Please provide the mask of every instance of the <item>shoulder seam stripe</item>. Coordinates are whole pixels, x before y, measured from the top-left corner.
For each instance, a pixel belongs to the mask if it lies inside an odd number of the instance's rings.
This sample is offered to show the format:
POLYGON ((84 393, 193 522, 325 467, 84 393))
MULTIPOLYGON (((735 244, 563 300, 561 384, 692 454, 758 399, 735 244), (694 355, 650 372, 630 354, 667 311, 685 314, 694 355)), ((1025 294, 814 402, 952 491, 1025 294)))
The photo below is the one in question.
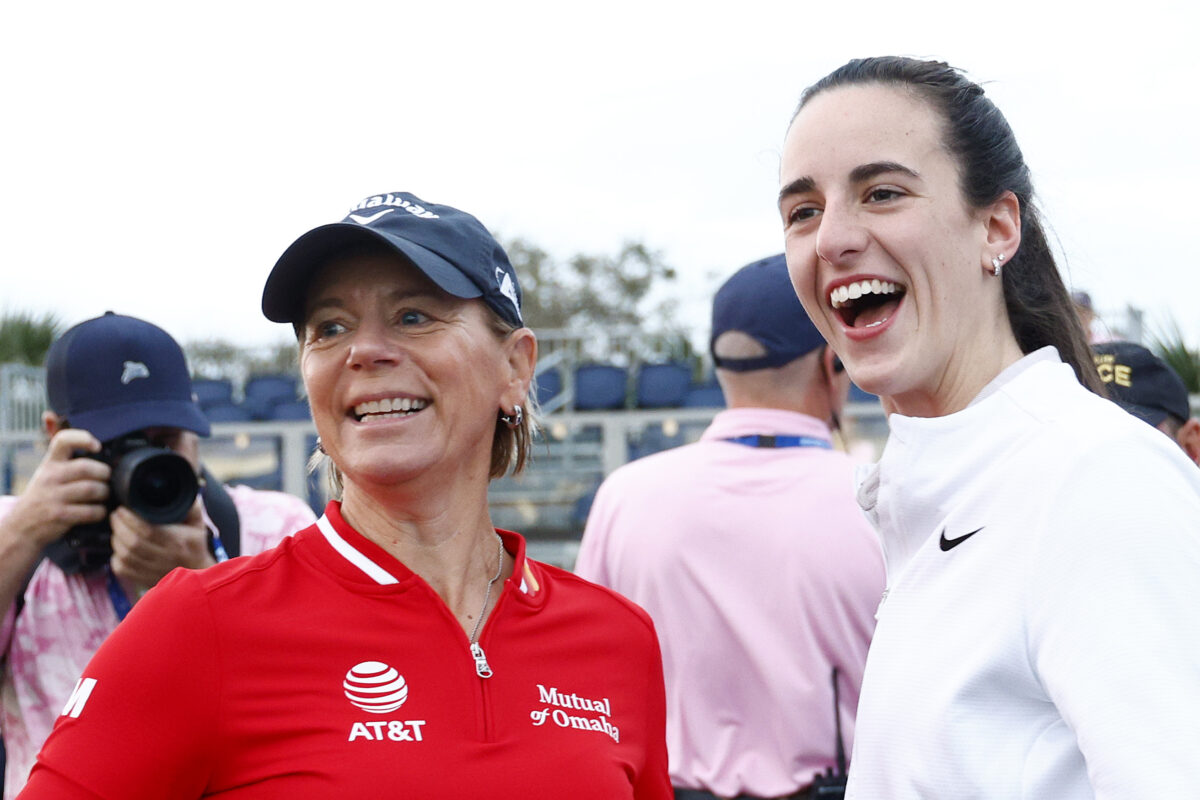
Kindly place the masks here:
POLYGON ((397 584, 398 580, 391 574, 367 557, 338 535, 327 516, 323 515, 317 522, 317 526, 325 538, 333 548, 349 562, 379 584, 384 585, 397 584))

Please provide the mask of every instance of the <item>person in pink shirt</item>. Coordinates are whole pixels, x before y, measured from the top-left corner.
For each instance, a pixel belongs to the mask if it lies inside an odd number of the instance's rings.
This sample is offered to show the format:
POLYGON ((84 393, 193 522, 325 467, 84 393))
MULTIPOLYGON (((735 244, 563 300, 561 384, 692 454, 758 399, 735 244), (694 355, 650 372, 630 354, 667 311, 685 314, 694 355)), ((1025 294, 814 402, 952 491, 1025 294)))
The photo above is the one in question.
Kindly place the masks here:
POLYGON ((195 401, 183 350, 164 330, 146 321, 110 313, 72 327, 52 345, 46 360, 49 409, 42 418, 49 441, 44 458, 19 497, 0 497, 0 653, 3 659, 0 720, 7 759, 4 771, 4 799, 14 798, 24 786, 39 751, 91 657, 141 595, 175 567, 205 568, 231 555, 260 553, 316 519, 306 502, 286 493, 220 485, 214 480, 192 495, 194 475, 202 475, 197 439, 210 433, 210 425, 195 401), (116 442, 160 448, 129 483, 132 488, 172 476, 180 480, 179 492, 138 500, 110 498, 111 464, 78 454, 97 454, 105 447, 113 464, 131 464, 138 455, 115 457, 116 442), (125 500, 158 521, 149 521, 126 505, 125 500))
POLYGON ((667 691, 669 771, 677 799, 816 797, 815 782, 836 785, 845 768, 838 751, 850 748, 860 682, 885 577, 877 537, 855 502, 851 459, 833 448, 831 434, 847 396, 850 381, 801 306, 791 286, 782 254, 744 266, 719 289, 713 303, 711 351, 727 404, 697 442, 631 462, 612 473, 601 486, 590 511, 575 569, 580 576, 617 590, 648 611, 660 635, 667 691))

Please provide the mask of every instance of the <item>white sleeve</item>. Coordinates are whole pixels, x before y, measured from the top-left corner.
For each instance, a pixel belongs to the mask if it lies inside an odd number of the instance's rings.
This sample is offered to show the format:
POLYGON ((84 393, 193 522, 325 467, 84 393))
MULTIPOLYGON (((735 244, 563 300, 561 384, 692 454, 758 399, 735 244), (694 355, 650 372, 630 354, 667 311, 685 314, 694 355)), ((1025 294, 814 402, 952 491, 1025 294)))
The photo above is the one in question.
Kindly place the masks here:
POLYGON ((1076 734, 1097 799, 1197 796, 1200 779, 1200 603, 1200 472, 1138 441, 1108 443, 1102 456, 1081 460, 1058 505, 1049 512, 1039 548, 1030 557, 1025 595, 1032 665, 1063 718, 1076 734))

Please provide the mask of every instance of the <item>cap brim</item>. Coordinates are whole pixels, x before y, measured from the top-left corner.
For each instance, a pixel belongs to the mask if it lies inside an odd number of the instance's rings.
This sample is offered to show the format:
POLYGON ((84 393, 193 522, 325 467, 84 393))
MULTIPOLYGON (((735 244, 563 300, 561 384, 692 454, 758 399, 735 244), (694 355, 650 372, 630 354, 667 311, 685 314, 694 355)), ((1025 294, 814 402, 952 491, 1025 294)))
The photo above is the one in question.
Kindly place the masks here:
POLYGON ((1146 422, 1152 426, 1156 427, 1166 420, 1169 415, 1166 410, 1119 401, 1114 401, 1130 414, 1146 422))
POLYGON ((125 404, 118 407, 79 413, 71 416, 68 421, 72 428, 86 430, 103 442, 137 431, 155 427, 177 428, 192 431, 203 437, 208 437, 211 433, 210 423, 195 403, 173 400, 149 400, 139 403, 125 404))
POLYGON ((410 262, 440 288, 454 296, 466 299, 481 297, 484 292, 457 267, 436 253, 415 243, 352 223, 340 222, 318 227, 301 236, 278 259, 265 284, 262 299, 262 309, 265 316, 273 322, 297 323, 303 320, 308 287, 318 270, 341 251, 366 243, 382 243, 410 262))

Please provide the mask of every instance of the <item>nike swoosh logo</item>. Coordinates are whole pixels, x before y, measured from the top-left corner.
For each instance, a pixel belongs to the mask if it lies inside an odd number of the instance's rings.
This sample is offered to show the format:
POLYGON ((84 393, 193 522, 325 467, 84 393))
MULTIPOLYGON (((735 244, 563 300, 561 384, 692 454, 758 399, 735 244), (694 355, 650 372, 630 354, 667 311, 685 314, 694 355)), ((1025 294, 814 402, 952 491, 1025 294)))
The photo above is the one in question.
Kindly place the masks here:
POLYGON ((361 216, 353 214, 349 215, 350 219, 362 225, 367 225, 385 215, 395 210, 388 208, 369 216, 361 216))
POLYGON ((947 539, 943 528, 940 538, 939 545, 942 551, 948 551, 957 546, 971 537, 983 530, 983 526, 971 532, 953 539, 947 539))

